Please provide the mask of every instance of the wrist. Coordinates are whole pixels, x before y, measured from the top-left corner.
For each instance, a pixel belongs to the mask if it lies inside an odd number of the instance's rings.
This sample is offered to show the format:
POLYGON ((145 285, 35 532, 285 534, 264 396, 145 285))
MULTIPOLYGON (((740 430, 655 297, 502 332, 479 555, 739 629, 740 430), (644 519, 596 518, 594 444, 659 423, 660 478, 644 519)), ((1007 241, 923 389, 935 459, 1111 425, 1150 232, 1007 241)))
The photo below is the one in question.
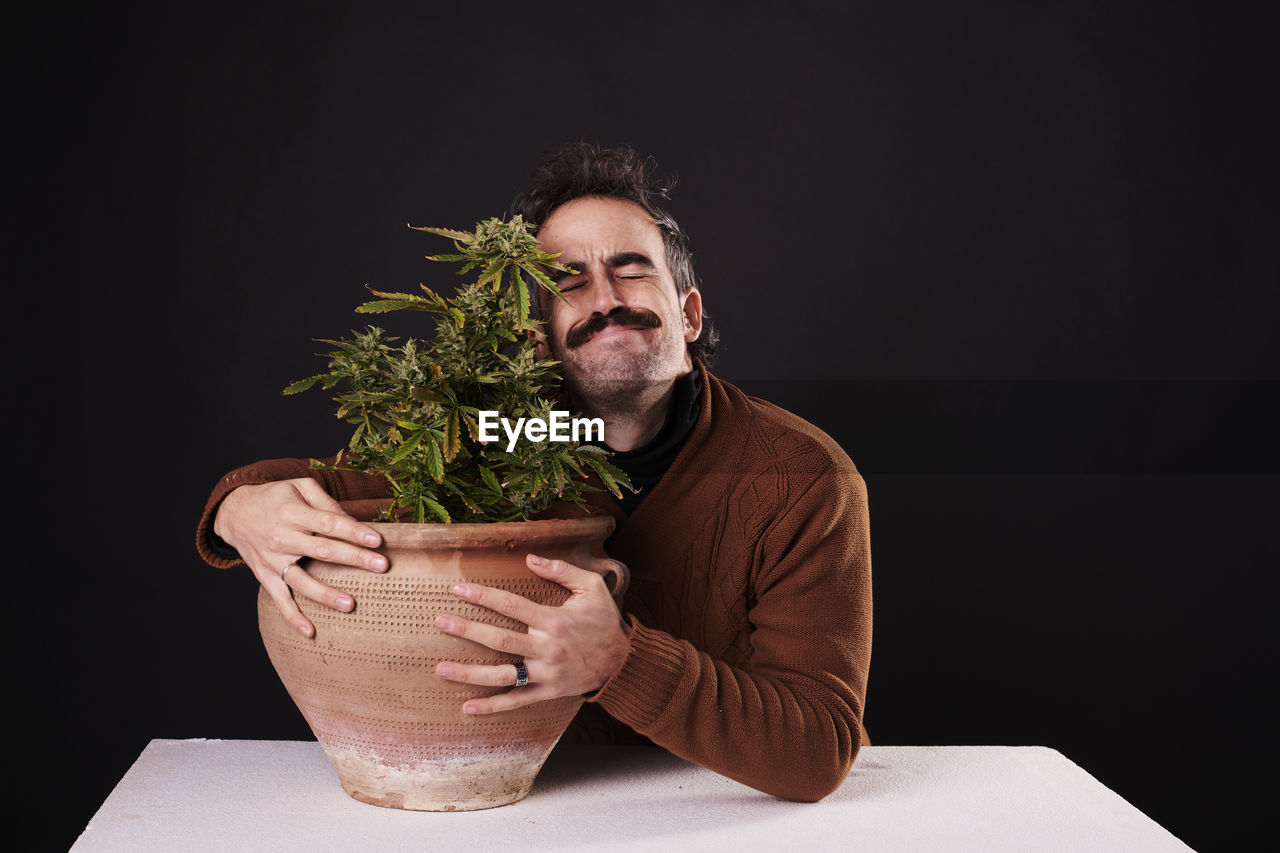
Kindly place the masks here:
POLYGON ((234 547, 231 531, 229 530, 228 517, 232 514, 237 492, 241 491, 244 487, 240 486, 225 495, 214 512, 211 527, 212 533, 222 541, 234 547), (232 510, 228 510, 228 505, 232 505, 232 510))
POLYGON ((632 626, 628 620, 622 619, 619 623, 619 630, 608 647, 609 649, 602 675, 594 689, 584 695, 588 698, 592 697, 621 671, 630 653, 632 630, 632 626))

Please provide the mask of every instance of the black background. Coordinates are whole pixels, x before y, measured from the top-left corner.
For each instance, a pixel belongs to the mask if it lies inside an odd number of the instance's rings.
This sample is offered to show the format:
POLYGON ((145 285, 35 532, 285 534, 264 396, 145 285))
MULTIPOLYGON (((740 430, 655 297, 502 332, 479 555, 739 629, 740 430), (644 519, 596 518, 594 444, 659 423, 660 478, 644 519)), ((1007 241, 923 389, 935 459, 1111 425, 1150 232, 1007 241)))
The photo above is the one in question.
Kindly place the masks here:
POLYGON ((725 336, 719 375, 811 419, 841 442, 867 479, 871 503, 876 603, 875 651, 865 720, 877 744, 1042 744, 1056 748, 1197 849, 1229 849, 1259 827, 1274 790, 1276 695, 1272 598, 1276 560, 1278 260, 1276 66, 1258 4, 823 4, 793 1, 704 11, 698 4, 406 4, 137 7, 57 5, 8 10, 8 285, 11 568, 7 586, 8 707, 25 725, 3 784, 42 842, 66 848, 150 738, 309 738, 259 645, 250 573, 213 571, 195 556, 193 530, 208 490, 226 470, 258 458, 330 454, 346 438, 322 394, 282 399, 280 387, 319 368, 312 339, 346 333, 366 283, 395 290, 447 279, 423 257, 442 246, 404 223, 462 227, 503 211, 543 151, 578 137, 633 144, 681 179, 671 209, 692 237, 707 306, 725 336))

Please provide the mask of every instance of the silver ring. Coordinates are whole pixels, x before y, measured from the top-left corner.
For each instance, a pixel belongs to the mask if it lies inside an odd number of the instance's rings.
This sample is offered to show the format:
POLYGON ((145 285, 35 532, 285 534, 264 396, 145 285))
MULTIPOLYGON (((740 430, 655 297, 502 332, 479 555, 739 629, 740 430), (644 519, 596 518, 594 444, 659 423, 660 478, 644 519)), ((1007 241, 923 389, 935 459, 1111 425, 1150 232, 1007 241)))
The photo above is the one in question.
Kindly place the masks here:
POLYGON ((286 577, 288 571, 292 568, 296 567, 301 568, 295 560, 286 565, 282 570, 280 574, 281 580, 287 584, 286 577))
POLYGON ((527 669, 523 661, 518 661, 513 664, 516 671, 516 676, 515 687, 523 687, 529 683, 529 678, 527 669))

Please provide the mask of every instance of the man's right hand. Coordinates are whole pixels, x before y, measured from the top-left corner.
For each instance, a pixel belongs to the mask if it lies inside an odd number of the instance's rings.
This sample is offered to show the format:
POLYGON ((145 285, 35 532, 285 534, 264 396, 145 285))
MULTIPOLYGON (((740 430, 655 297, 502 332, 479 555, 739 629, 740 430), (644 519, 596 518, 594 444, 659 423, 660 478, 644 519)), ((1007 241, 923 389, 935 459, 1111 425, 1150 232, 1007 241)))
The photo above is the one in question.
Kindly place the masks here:
POLYGON ((349 595, 325 585, 297 566, 281 577, 284 568, 306 556, 383 573, 389 567, 385 556, 361 546, 378 547, 382 539, 373 529, 356 521, 314 480, 307 477, 258 485, 240 486, 223 498, 213 522, 213 531, 238 551, 287 621, 306 637, 314 636, 314 628, 299 609, 293 598, 294 591, 335 610, 351 611, 355 603, 349 595))

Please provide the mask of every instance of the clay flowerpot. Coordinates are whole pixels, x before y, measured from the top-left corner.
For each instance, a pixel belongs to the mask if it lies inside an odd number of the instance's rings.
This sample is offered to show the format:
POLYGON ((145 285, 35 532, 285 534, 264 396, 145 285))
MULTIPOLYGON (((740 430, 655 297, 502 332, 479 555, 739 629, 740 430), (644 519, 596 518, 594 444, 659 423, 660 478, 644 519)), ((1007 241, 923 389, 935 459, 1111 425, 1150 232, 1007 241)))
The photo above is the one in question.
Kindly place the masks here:
MULTIPOLYGON (((515 592, 542 604, 559 605, 570 595, 563 587, 532 575, 524 563, 528 552, 590 568, 592 557, 604 557, 603 543, 615 525, 611 516, 486 524, 416 524, 370 523, 382 536, 390 568, 385 574, 309 560, 301 565, 323 583, 352 594, 357 607, 347 614, 295 596, 300 608, 316 628, 313 639, 301 635, 285 621, 265 591, 258 596, 259 625, 267 652, 281 679, 338 772, 343 788, 354 798, 380 806, 431 811, 473 810, 509 804, 525 797, 548 754, 581 705, 581 697, 567 697, 490 715, 463 715, 463 701, 511 689, 463 685, 437 678, 433 668, 441 660, 478 663, 512 662, 515 658, 439 631, 433 623, 438 614, 449 611, 473 620, 524 630, 517 622, 457 599, 449 590, 460 581, 474 582, 515 592)), ((605 575, 615 595, 623 593, 626 568, 616 563, 618 574, 605 575)), ((343 505, 357 517, 370 517, 367 506, 343 505)))

